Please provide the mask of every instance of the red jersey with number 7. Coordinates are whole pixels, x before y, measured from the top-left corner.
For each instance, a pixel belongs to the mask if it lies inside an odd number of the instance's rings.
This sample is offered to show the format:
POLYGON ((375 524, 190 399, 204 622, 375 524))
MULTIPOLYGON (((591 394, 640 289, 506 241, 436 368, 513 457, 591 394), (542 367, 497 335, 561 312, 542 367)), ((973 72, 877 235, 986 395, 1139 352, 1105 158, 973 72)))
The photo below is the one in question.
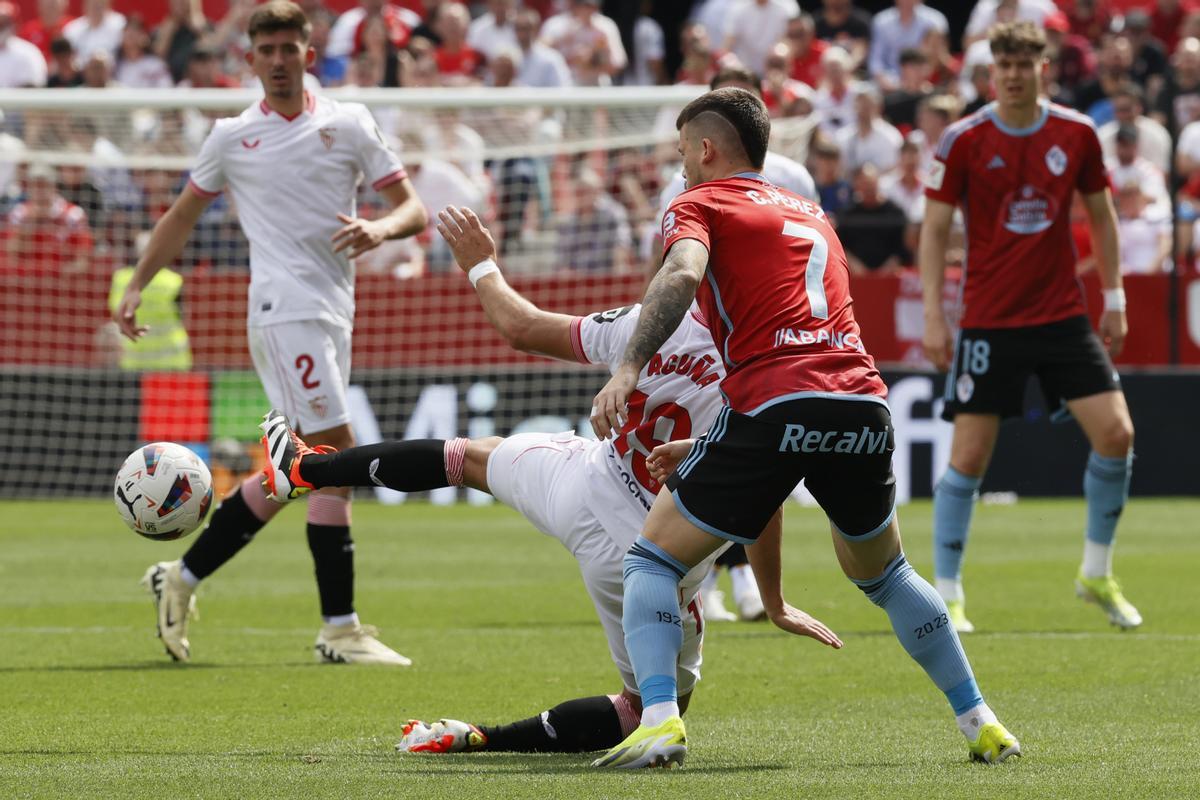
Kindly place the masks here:
POLYGON ((1070 212, 1074 191, 1089 195, 1109 187, 1096 130, 1090 118, 1065 107, 1043 101, 1039 118, 1029 129, 1010 129, 999 120, 992 104, 950 126, 942 135, 927 177, 926 197, 962 208, 966 224, 966 251, 962 289, 962 328, 1008 328, 1040 325, 1087 313, 1084 298, 1075 270, 1077 260, 1070 225, 1070 212))
POLYGON ((677 196, 663 216, 664 255, 678 240, 696 239, 710 251, 707 272, 696 297, 727 369, 721 387, 732 410, 751 415, 776 403, 808 397, 883 400, 887 389, 864 345, 852 309, 847 261, 840 242, 819 206, 750 173, 698 185, 677 196))

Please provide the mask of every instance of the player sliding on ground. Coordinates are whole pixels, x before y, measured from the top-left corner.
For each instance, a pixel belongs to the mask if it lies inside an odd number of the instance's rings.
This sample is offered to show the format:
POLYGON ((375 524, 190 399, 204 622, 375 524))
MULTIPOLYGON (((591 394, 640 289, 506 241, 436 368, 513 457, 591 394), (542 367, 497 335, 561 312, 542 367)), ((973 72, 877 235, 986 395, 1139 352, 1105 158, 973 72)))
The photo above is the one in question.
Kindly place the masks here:
POLYGON ((973 758, 994 763, 1019 753, 1021 747, 985 703, 941 597, 906 561, 901 545, 891 464, 893 437, 884 384, 863 345, 852 310, 847 265, 841 244, 820 207, 766 182, 760 174, 771 126, 763 102, 745 90, 726 88, 707 93, 686 106, 676 120, 688 189, 673 202, 663 220, 665 261, 646 292, 638 323, 608 385, 597 395, 591 422, 599 438, 606 438, 636 411, 636 389, 642 370, 698 298, 727 370, 720 387, 729 404, 668 480, 625 560, 623 629, 644 708, 640 728, 594 763, 602 767, 634 767, 682 762, 687 750, 674 667, 685 629, 673 611, 681 579, 729 541, 745 542, 769 612, 782 598, 765 587, 779 584, 780 537, 760 534, 801 477, 830 519, 835 550, 844 573, 887 613, 899 641, 948 699, 973 758))
POLYGON ((1044 32, 1028 21, 994 26, 989 35, 997 100, 945 130, 928 178, 919 252, 925 311, 924 348, 930 360, 947 374, 944 416, 954 424, 949 466, 934 492, 934 543, 935 582, 959 631, 974 630, 966 615, 960 574, 974 505, 999 433, 1001 417, 1021 416, 1027 380, 1035 374, 1052 409, 1059 406, 1078 421, 1092 448, 1082 480, 1087 509, 1083 558, 1076 580, 1077 595, 1100 606, 1114 625, 1131 629, 1143 623, 1140 613, 1124 596, 1112 573, 1112 549, 1118 522, 1128 497, 1133 457, 1133 424, 1111 358, 1121 352, 1127 330, 1117 235, 1117 221, 1096 129, 1088 117, 1042 99, 1042 78, 1049 65, 1044 32), (1070 210, 1075 191, 1082 193, 1104 296, 1099 339, 1091 328, 1076 269, 1070 210), (953 338, 942 307, 946 244, 956 204, 969 211, 966 235, 971 264, 964 268, 962 330, 953 338))
MULTIPOLYGON (((310 448, 290 430, 284 417, 273 410, 262 424, 267 461, 264 483, 271 498, 283 502, 324 487, 383 486, 409 492, 461 485, 487 492, 522 513, 540 531, 559 540, 575 556, 609 642, 610 652, 624 683, 620 694, 570 700, 531 718, 493 728, 446 719, 431 725, 412 719, 405 727, 401 748, 425 753, 482 750, 581 752, 611 747, 636 728, 641 706, 621 627, 623 561, 659 488, 660 467, 649 456, 665 430, 669 439, 686 438, 712 424, 723 404, 717 385, 724 373, 710 333, 697 312, 686 316, 636 379, 633 412, 613 440, 601 442, 566 433, 526 433, 503 438, 395 441, 324 453, 310 448)), ((494 240, 472 212, 451 207, 441 213, 438 228, 471 281, 493 326, 517 349, 587 364, 617 365, 639 316, 638 305, 580 317, 542 311, 511 288, 498 270, 494 240)), ((680 688, 680 712, 685 709, 700 672, 704 617, 695 595, 717 554, 716 550, 689 572, 670 605, 670 616, 683 624, 682 644, 671 671, 680 688)), ((787 630, 838 648, 842 644, 828 628, 805 613, 775 602, 773 620, 787 630)), ((769 536, 778 537, 782 522, 780 513, 768 520, 769 536)))

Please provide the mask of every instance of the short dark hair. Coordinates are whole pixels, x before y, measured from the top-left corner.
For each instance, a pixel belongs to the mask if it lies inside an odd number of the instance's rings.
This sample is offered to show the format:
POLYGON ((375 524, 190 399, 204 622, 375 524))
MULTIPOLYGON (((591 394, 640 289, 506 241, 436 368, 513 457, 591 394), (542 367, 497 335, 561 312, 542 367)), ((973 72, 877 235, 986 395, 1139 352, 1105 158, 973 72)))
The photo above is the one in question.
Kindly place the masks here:
POLYGON ((758 168, 762 166, 766 154, 770 131, 770 121, 766 108, 761 99, 745 89, 728 87, 711 91, 690 102, 679 114, 676 124, 677 130, 703 114, 712 113, 727 121, 736 132, 745 155, 752 166, 758 168))
POLYGON ((990 49, 993 55, 1032 55, 1037 58, 1042 56, 1047 45, 1044 31, 1028 20, 996 24, 989 29, 988 34, 990 49))
POLYGON ((1143 107, 1145 106, 1145 93, 1139 85, 1131 81, 1122 81, 1111 95, 1113 99, 1120 97, 1125 97, 1133 100, 1143 107))
POLYGON ((913 65, 923 65, 928 63, 929 59, 925 52, 916 48, 904 48, 899 55, 899 62, 900 66, 913 65))
POLYGON ((709 84, 711 91, 729 83, 741 83, 756 87, 757 92, 761 95, 761 77, 754 71, 739 64, 722 67, 715 73, 709 84))
POLYGON ((258 34, 273 33, 279 31, 294 30, 299 32, 304 41, 308 41, 311 35, 311 25, 300 6, 289 0, 269 0, 271 1, 257 7, 249 18, 247 32, 252 42, 258 34))

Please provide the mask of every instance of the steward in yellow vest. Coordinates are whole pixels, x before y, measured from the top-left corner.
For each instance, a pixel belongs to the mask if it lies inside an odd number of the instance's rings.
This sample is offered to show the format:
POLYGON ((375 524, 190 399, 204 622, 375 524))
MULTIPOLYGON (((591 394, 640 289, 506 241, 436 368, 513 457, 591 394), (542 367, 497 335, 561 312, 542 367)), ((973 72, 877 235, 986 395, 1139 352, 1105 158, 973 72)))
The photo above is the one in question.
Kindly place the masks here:
MULTIPOLYGON (((123 347, 120 365, 122 369, 142 371, 188 370, 193 366, 188 335, 180 317, 179 298, 183 280, 179 274, 164 267, 141 292, 142 302, 137 311, 137 323, 148 327, 145 334, 135 342, 121 337, 123 347)), ((114 270, 108 303, 110 311, 115 311, 134 272, 132 266, 114 270)))

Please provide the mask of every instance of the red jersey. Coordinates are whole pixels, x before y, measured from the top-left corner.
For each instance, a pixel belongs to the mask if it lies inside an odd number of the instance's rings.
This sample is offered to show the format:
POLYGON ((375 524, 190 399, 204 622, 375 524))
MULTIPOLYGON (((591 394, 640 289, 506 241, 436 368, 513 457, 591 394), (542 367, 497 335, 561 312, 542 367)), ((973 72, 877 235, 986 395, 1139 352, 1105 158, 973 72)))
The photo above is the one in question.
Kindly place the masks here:
POLYGON ((840 242, 820 207, 751 173, 708 182, 679 194, 663 217, 664 255, 677 240, 696 239, 709 250, 707 275, 696 296, 727 370, 720 387, 733 410, 749 415, 778 402, 805 397, 867 397, 883 401, 887 389, 865 348, 852 311, 847 261, 840 242))
POLYGON ((999 122, 992 103, 944 130, 927 177, 926 197, 961 207, 965 216, 967 249, 962 288, 962 328, 1007 328, 1039 325, 1086 313, 1083 291, 1075 275, 1076 257, 1070 228, 1070 208, 1075 189, 1087 195, 1108 188, 1108 179, 1094 125, 1088 117, 1055 104, 1043 103, 1041 117, 1030 127, 1016 132, 999 122))

